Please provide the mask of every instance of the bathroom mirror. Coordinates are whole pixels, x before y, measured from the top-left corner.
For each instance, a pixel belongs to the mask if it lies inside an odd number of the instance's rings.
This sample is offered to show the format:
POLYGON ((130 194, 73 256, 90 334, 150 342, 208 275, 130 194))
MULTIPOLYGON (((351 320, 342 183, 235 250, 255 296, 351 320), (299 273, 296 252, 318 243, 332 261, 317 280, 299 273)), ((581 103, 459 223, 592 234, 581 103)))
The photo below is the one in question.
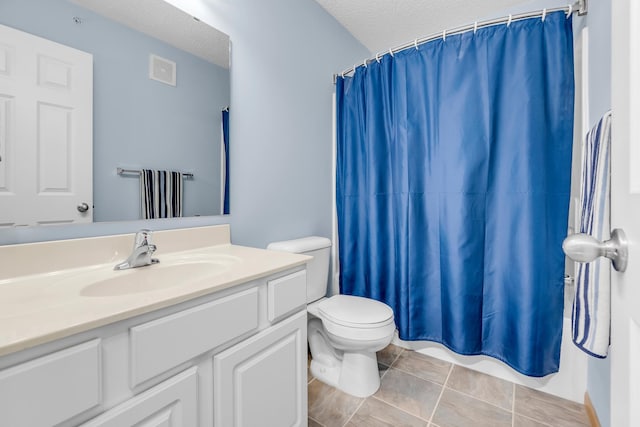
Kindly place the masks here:
MULTIPOLYGON (((179 171, 193 176, 183 179, 183 216, 211 216, 225 213, 225 172, 228 161, 228 135, 223 135, 223 111, 229 107, 229 37, 162 0, 1 0, 0 5, 0 24, 92 55, 92 110, 92 171, 87 179, 92 181, 92 194, 87 205, 89 222, 141 220, 140 169, 179 171)), ((45 58, 51 66, 54 83, 61 79, 73 86, 77 81, 74 75, 57 74, 56 68, 62 62, 45 58)), ((8 166, 3 155, 4 178, 10 176, 7 170, 13 168, 13 182, 19 182, 27 178, 19 165, 8 166)), ((7 132, 2 136, 3 121, 0 125, 0 151, 23 142, 14 136, 14 141, 7 140, 7 132)), ((0 41, 0 67, 13 57, 11 48, 2 51, 8 44, 0 41)), ((76 161, 72 152, 60 162, 70 168, 76 161)), ((0 104, 0 120, 8 121, 11 113, 4 113, 0 104)), ((72 210, 82 211, 81 200, 73 202, 72 210)), ((0 201, 0 210, 6 209, 5 201, 0 201)), ((0 102, 3 93, 0 85, 0 102)), ((17 209, 26 212, 33 209, 17 209)), ((0 176, 0 191, 3 182, 0 176)))

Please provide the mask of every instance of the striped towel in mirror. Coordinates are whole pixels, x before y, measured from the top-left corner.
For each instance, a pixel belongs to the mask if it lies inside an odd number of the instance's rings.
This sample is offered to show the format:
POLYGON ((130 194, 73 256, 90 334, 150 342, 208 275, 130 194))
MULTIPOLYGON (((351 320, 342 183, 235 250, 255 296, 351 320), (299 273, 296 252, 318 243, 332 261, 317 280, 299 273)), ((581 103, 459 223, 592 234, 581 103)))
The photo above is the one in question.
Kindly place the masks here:
POLYGON ((181 172, 158 170, 142 169, 140 179, 142 219, 182 217, 183 211, 183 175, 181 172))

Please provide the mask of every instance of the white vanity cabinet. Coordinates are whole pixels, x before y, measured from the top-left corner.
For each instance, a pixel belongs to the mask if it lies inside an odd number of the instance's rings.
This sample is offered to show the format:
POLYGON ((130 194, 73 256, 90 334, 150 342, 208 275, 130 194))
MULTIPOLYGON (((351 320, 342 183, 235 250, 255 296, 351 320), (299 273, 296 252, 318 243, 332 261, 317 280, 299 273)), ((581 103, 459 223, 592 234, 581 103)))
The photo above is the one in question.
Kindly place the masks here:
POLYGON ((306 363, 307 359, 306 324, 306 312, 301 312, 215 356, 214 361, 214 408, 215 426, 253 427, 272 426, 285 427, 306 426, 307 420, 306 363))
POLYGON ((139 395, 132 398, 124 403, 84 424, 83 427, 121 427, 128 426, 165 427, 194 426, 198 425, 197 369, 193 367, 182 373, 139 395))
POLYGON ((282 427, 307 425, 306 376, 306 271, 299 267, 256 279, 154 311, 13 354, 0 357, 0 426, 23 427, 75 426, 96 427, 158 426, 185 427, 209 426, 224 427, 274 426, 282 427))

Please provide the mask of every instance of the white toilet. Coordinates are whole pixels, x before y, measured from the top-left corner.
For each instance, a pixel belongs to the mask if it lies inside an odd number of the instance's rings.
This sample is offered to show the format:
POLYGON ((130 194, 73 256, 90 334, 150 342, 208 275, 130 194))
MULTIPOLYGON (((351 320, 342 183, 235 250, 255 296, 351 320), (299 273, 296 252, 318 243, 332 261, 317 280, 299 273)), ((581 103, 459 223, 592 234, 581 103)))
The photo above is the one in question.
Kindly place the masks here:
POLYGON ((359 397, 368 397, 378 390, 380 383, 376 352, 384 348, 391 342, 395 329, 393 311, 388 305, 371 299, 354 296, 338 295, 326 298, 328 272, 331 240, 320 237, 309 237, 293 240, 270 243, 267 249, 303 254, 315 257, 307 265, 308 340, 312 358, 310 369, 314 377, 349 394, 359 397))

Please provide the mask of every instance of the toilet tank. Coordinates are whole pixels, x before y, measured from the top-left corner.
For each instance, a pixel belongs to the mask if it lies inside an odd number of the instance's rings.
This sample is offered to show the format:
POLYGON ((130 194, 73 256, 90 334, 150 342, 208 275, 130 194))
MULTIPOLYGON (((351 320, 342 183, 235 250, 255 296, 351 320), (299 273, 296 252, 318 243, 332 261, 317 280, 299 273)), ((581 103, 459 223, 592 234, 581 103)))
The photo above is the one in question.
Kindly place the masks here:
POLYGON ((323 237, 312 236, 298 239, 270 243, 266 249, 285 252, 296 253, 312 256, 314 259, 307 263, 307 302, 309 303, 324 297, 327 290, 331 241, 323 237))

